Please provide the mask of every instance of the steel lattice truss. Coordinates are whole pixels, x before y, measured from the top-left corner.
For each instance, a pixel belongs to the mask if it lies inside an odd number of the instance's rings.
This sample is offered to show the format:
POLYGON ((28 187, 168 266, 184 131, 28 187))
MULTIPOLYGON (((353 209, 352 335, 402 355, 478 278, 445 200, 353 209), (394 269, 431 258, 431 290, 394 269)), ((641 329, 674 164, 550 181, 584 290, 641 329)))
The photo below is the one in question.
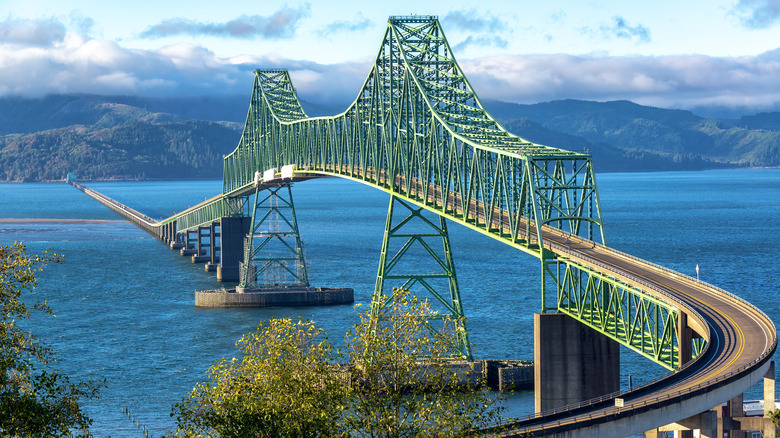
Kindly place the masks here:
POLYGON ((297 223, 290 184, 265 189, 257 188, 255 193, 250 234, 246 237, 244 259, 240 267, 240 286, 246 288, 270 287, 309 286, 309 281, 302 243, 297 223))
POLYGON ((530 243, 535 230, 525 226, 524 217, 532 217, 537 228, 549 223, 577 234, 584 232, 591 238, 596 228, 604 240, 595 181, 590 155, 535 144, 509 133, 485 111, 454 58, 437 19, 430 17, 391 17, 379 55, 355 102, 343 114, 333 117, 307 118, 297 101, 288 73, 283 70, 261 70, 256 72, 255 85, 244 134, 236 151, 225 158, 224 189, 225 194, 242 193, 253 183, 254 172, 294 164, 302 171, 325 173, 361 180, 418 203, 489 233, 499 230, 510 234, 514 241, 530 243))
MULTIPOLYGON (((460 68, 435 16, 390 17, 377 59, 353 104, 344 113, 331 117, 309 118, 301 107, 287 70, 257 70, 245 130, 236 150, 224 159, 223 198, 242 197, 254 192, 256 173, 295 164, 297 175, 332 175, 360 181, 490 236, 541 259, 543 296, 545 271, 561 256, 544 243, 542 230, 551 226, 575 235, 606 244, 592 158, 588 152, 574 152, 536 144, 509 133, 488 114, 460 68)), ((557 308, 665 366, 675 368, 677 337, 670 328, 678 307, 626 286, 616 280, 568 263, 565 276, 555 277, 559 296, 557 308)))
POLYGON ((565 313, 656 362, 670 369, 678 368, 679 355, 677 325, 679 311, 665 302, 647 295, 628 284, 616 280, 582 266, 578 266, 570 262, 557 263, 558 297, 557 308, 559 312, 565 313))

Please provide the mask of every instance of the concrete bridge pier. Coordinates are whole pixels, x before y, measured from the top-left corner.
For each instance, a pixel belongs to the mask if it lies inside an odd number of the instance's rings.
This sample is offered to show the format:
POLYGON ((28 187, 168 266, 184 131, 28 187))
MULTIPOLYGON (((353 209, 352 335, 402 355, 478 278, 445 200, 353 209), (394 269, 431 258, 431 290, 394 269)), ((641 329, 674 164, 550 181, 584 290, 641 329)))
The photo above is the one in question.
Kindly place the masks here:
POLYGON ((753 436, 752 431, 761 432, 763 438, 774 438, 776 434, 774 425, 768 417, 769 413, 775 409, 775 365, 772 361, 763 379, 764 389, 764 416, 745 416, 743 393, 726 402, 726 406, 719 405, 710 410, 674 423, 669 424, 646 432, 644 437, 649 438, 661 437, 663 432, 676 431, 678 437, 693 436, 693 431, 698 430, 700 438, 711 438, 727 436, 731 438, 748 438, 753 436))
POLYGON ((212 226, 199 226, 197 229, 196 254, 192 256, 192 263, 204 263, 209 261, 212 259, 213 247, 211 244, 211 240, 212 226))
POLYGON ((188 256, 199 255, 196 248, 198 233, 198 229, 189 229, 184 232, 185 246, 180 251, 180 256, 188 256))
POLYGON ((176 222, 174 221, 162 226, 161 236, 160 237, 163 241, 165 243, 173 248, 171 245, 177 242, 177 235, 176 222))
POLYGON ((240 278, 239 271, 239 264, 244 261, 244 244, 246 236, 249 234, 252 218, 250 217, 222 217, 220 220, 220 264, 217 268, 217 281, 237 282, 240 278))
POLYGON ((620 351, 618 343, 568 316, 560 313, 536 313, 534 317, 534 359, 535 411, 540 412, 555 408, 559 408, 620 390, 620 351))
POLYGON ((220 248, 218 239, 220 236, 220 221, 210 223, 209 243, 210 251, 209 258, 206 262, 205 269, 208 272, 216 272, 218 266, 220 262, 220 248))

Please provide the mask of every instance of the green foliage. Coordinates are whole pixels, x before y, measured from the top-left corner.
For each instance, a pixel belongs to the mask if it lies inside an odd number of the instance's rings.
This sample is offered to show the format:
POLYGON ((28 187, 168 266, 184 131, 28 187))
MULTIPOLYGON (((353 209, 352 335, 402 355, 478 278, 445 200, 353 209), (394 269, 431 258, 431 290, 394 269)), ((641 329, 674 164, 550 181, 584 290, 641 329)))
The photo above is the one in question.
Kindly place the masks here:
POLYGON ((79 99, 62 97, 58 100, 53 97, 46 98, 59 112, 47 107, 40 108, 32 102, 0 100, 0 108, 4 106, 19 107, 19 112, 8 115, 12 121, 0 116, 0 133, 9 128, 21 128, 0 138, 0 181, 25 181, 62 180, 68 172, 74 172, 82 179, 175 179, 220 178, 222 171, 222 157, 234 149, 240 137, 237 125, 194 120, 185 121, 174 115, 148 112, 144 109, 123 104, 103 102, 96 97, 79 99), (24 122, 28 119, 18 119, 25 114, 35 119, 30 127, 24 122), (44 121, 38 120, 36 114, 43 116, 44 121), (42 129, 26 131, 25 127, 42 129), (37 125, 47 120, 48 125, 37 125))
POLYGON ((529 140, 565 149, 580 150, 584 147, 592 151, 598 170, 681 170, 714 168, 728 166, 780 166, 780 113, 771 113, 729 121, 722 121, 704 118, 687 111, 648 107, 626 101, 598 102, 571 100, 562 100, 530 105, 519 105, 487 101, 488 109, 495 117, 506 121, 505 126, 512 132, 529 140))
POLYGON ((255 332, 246 335, 237 343, 243 354, 241 361, 225 359, 209 368, 210 382, 197 385, 183 401, 175 406, 172 415, 176 417, 179 429, 175 432, 176 436, 265 437, 309 437, 338 436, 340 432, 338 419, 344 409, 348 387, 342 383, 330 360, 333 350, 323 332, 307 321, 293 322, 289 319, 272 319, 267 326, 260 325, 255 332))
MULTIPOLYGON (((437 334, 429 328, 428 322, 431 312, 428 302, 409 295, 408 291, 395 289, 389 305, 389 315, 373 321, 368 313, 361 314, 361 321, 346 337, 349 358, 353 366, 351 412, 346 418, 348 428, 354 436, 375 437, 434 437, 461 436, 476 427, 496 423, 500 418, 501 409, 496 406, 496 401, 483 386, 485 378, 480 375, 473 381, 469 378, 470 364, 450 360, 452 349, 448 340, 456 336, 455 320, 445 318, 437 334)), ((384 302, 388 297, 380 297, 380 302, 384 302)))
POLYGON ((430 309, 428 304, 408 295, 406 291, 395 291, 389 316, 381 321, 372 321, 368 313, 361 314, 359 323, 345 338, 345 351, 334 351, 322 332, 309 321, 273 320, 237 343, 243 354, 242 360, 223 360, 210 368, 210 382, 198 384, 186 398, 172 409, 178 425, 175 436, 242 437, 345 436, 374 437, 461 436, 476 427, 494 423, 499 420, 500 409, 491 394, 479 386, 483 381, 467 382, 462 379, 462 372, 470 366, 450 362, 447 358, 450 353, 445 337, 453 334, 455 323, 447 322, 441 337, 432 336, 426 321, 430 309), (349 366, 338 363, 344 358, 349 359, 349 366))
MULTIPOLYGON (((246 114, 246 98, 234 96, 181 99, 148 99, 124 96, 59 95, 36 99, 0 98, 0 181, 26 181, 61 180, 71 170, 84 180, 107 179, 175 179, 218 178, 222 177, 222 156, 233 151, 241 135, 240 126, 246 114)), ((593 154, 598 171, 655 170, 685 170, 743 166, 780 166, 780 113, 764 113, 735 120, 707 119, 686 111, 647 107, 626 101, 604 102, 562 100, 530 105, 486 101, 490 114, 502 120, 509 131, 535 142, 570 150, 588 150, 593 154)), ((344 108, 321 109, 315 113, 334 114, 344 108)))
MULTIPOLYGON (((94 382, 84 382, 72 383, 68 377, 45 369, 55 359, 51 349, 19 326, 20 322, 31 317, 30 310, 21 298, 24 291, 32 292, 37 283, 35 275, 47 262, 60 262, 61 258, 55 254, 28 256, 24 245, 19 243, 7 246, 0 246, 0 300, 2 304, 2 314, 0 318, 0 436, 46 437, 71 436, 71 430, 87 431, 91 421, 83 412, 79 404, 81 399, 96 398, 101 385, 94 382)), ((46 302, 36 302, 33 309, 53 315, 46 302)))
POLYGON ((776 430, 780 431, 780 410, 773 410, 769 412, 768 418, 770 418, 772 422, 775 426, 776 430))

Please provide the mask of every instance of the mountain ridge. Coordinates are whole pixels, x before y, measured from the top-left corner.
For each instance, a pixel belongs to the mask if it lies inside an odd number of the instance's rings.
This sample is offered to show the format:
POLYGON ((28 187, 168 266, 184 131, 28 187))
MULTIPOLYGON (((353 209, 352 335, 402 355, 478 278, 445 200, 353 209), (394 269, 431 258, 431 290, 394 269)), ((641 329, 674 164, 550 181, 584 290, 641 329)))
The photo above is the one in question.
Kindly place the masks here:
MULTIPOLYGON (((129 96, 104 96, 80 94, 47 96, 42 98, 0 97, 0 182, 57 180, 73 170, 80 179, 179 179, 222 178, 222 157, 236 148, 246 116, 248 102, 241 96, 154 99, 129 96)), ((699 116, 690 111, 643 106, 629 101, 600 102, 576 100, 560 100, 528 105, 487 100, 483 102, 487 110, 511 132, 533 142, 570 150, 588 150, 593 156, 597 171, 695 170, 726 167, 780 167, 780 113, 759 113, 735 119, 712 119, 699 116)), ((334 110, 326 105, 301 102, 309 115, 327 115, 334 110)))

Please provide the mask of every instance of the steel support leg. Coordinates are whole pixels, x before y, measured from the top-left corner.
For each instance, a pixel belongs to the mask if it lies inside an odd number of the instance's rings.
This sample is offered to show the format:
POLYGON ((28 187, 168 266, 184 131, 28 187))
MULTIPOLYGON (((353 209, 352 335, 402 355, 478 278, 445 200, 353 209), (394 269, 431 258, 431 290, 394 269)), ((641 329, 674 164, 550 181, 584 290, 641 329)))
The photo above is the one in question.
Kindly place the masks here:
POLYGON ((245 243, 245 252, 244 261, 241 266, 241 277, 240 284, 241 288, 286 287, 309 287, 309 282, 302 242, 298 228, 290 184, 283 184, 279 186, 256 190, 250 231, 245 243))
POLYGON ((435 334, 441 334, 433 325, 434 318, 451 317, 456 325, 456 339, 445 339, 452 347, 453 355, 468 360, 472 360, 471 346, 469 341, 446 223, 443 217, 428 219, 423 213, 424 209, 405 202, 395 196, 391 196, 387 219, 376 284, 371 306, 371 314, 374 321, 381 319, 386 306, 392 301, 392 296, 388 296, 394 288, 409 290, 411 294, 423 299, 430 298, 431 309, 437 313, 428 320, 428 325, 435 334))

